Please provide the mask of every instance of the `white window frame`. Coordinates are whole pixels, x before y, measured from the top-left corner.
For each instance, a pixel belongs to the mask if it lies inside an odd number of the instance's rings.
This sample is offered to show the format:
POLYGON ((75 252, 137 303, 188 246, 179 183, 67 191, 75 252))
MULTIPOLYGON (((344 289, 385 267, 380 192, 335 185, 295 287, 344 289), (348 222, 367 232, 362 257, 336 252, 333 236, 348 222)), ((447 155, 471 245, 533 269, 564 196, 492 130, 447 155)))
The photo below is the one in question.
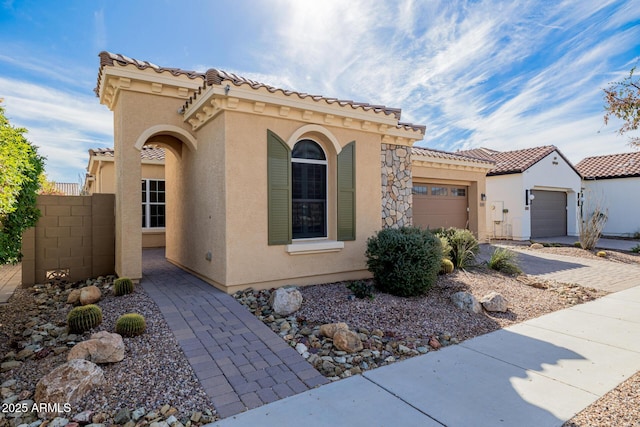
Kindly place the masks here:
POLYGON ((292 238, 292 242, 305 242, 323 240, 328 240, 329 234, 329 217, 328 219, 330 204, 329 192, 330 184, 329 163, 327 153, 323 145, 313 138, 305 137, 297 141, 291 151, 293 154, 293 149, 297 143, 307 140, 311 141, 318 145, 318 146, 325 156, 325 160, 319 160, 299 158, 291 156, 291 163, 300 163, 324 165, 325 169, 325 175, 326 179, 325 186, 325 207, 324 222, 325 236, 313 237, 292 238))
POLYGON ((143 179, 140 181, 145 183, 145 202, 140 202, 144 205, 145 213, 145 223, 142 228, 144 230, 164 230, 166 226, 166 181, 163 179, 143 179), (165 206, 165 226, 159 227, 150 227, 151 215, 151 205, 161 205, 165 206), (165 202, 150 202, 150 182, 165 182, 165 202))

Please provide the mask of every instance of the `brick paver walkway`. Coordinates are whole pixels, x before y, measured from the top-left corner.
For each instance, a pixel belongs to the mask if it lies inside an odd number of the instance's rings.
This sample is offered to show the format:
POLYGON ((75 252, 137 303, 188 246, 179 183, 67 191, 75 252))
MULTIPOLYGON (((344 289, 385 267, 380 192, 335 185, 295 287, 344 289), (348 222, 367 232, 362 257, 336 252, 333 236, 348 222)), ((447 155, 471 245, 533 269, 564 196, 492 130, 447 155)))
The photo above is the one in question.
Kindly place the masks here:
POLYGON ((219 415, 224 418, 313 388, 329 382, 280 337, 273 332, 232 297, 166 261, 163 248, 143 251, 143 288, 155 301, 183 350, 204 389, 210 397, 219 415))
MULTIPOLYGON (((507 246, 518 253, 518 263, 524 273, 550 280, 554 280, 563 283, 571 283, 612 292, 620 291, 640 285, 640 264, 637 265, 613 262, 605 260, 573 257, 520 249, 516 246, 507 246)), ((487 245, 482 245, 480 259, 488 260, 494 247, 487 245)))

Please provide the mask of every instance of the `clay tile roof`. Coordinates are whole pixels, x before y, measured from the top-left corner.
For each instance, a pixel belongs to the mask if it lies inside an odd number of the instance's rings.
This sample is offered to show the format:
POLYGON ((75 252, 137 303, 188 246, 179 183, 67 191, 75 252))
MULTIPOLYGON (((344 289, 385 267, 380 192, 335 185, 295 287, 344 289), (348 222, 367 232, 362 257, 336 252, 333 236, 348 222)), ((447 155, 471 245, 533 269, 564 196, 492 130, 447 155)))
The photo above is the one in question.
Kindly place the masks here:
POLYGON ((517 173, 522 173, 551 153, 558 149, 554 146, 540 146, 542 147, 537 147, 505 152, 497 152, 491 156, 496 164, 495 168, 490 171, 488 176, 497 175, 517 173))
POLYGON ((636 177, 640 176, 640 151, 636 152, 590 157, 585 158, 576 165, 576 169, 580 172, 585 179, 600 179, 630 177, 636 177))
POLYGON ((417 156, 446 159, 471 162, 482 163, 489 165, 494 163, 493 160, 470 156, 463 154, 444 151, 427 148, 419 147, 412 147, 411 151, 412 155, 417 156))
POLYGON ((149 68, 159 73, 168 72, 175 76, 184 75, 192 79, 200 78, 205 79, 205 74, 200 72, 183 70, 178 68, 171 68, 161 67, 147 61, 141 61, 119 54, 103 51, 99 53, 100 63, 100 67, 97 84, 94 91, 98 97, 99 95, 100 76, 104 66, 112 66, 116 64, 123 66, 130 65, 135 65, 138 69, 143 70, 149 68))
POLYGON ((459 150, 455 152, 461 155, 488 160, 492 160, 492 155, 499 153, 498 151, 482 147, 474 149, 466 150, 459 150))
MULTIPOLYGON (((148 160, 165 161, 165 153, 164 149, 156 146, 150 145, 146 145, 142 147, 141 154, 141 160, 148 160)), ((96 149, 90 149, 89 152, 91 156, 113 158, 114 156, 114 148, 98 148, 96 149)))
MULTIPOLYGON (((392 115, 399 121, 401 116, 401 110, 380 105, 375 105, 347 100, 343 100, 278 88, 262 83, 228 72, 212 68, 203 73, 201 72, 183 70, 178 68, 170 68, 162 67, 146 61, 141 61, 119 54, 104 51, 99 54, 100 62, 100 69, 98 77, 98 82, 94 91, 98 96, 100 90, 99 86, 101 73, 104 66, 113 66, 117 64, 122 66, 133 65, 142 70, 150 68, 159 73, 168 72, 175 76, 184 75, 192 79, 201 78, 204 83, 199 89, 185 104, 183 108, 185 109, 192 104, 207 86, 221 85, 223 81, 231 81, 235 86, 248 85, 254 89, 264 88, 271 93, 280 92, 287 96, 296 96, 302 99, 309 98, 317 102, 323 101, 329 104, 337 103, 341 106, 349 106, 354 109, 361 109, 368 111, 382 112, 386 115, 392 115)), ((426 130, 425 126, 406 123, 398 123, 397 128, 420 131, 423 135, 426 130)))

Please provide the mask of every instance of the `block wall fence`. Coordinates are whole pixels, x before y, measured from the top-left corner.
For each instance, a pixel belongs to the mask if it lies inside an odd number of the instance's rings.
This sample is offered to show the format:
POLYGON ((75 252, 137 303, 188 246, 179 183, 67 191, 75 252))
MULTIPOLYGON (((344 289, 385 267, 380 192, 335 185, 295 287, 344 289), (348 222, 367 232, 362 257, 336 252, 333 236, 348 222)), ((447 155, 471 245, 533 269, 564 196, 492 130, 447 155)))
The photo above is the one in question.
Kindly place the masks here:
POLYGON ((42 283, 58 277, 72 282, 102 275, 114 274, 115 266, 115 215, 114 210, 115 198, 114 194, 95 194, 90 196, 63 196, 41 195, 37 197, 37 206, 41 212, 41 216, 35 227, 29 229, 23 234, 22 247, 22 285, 42 283))

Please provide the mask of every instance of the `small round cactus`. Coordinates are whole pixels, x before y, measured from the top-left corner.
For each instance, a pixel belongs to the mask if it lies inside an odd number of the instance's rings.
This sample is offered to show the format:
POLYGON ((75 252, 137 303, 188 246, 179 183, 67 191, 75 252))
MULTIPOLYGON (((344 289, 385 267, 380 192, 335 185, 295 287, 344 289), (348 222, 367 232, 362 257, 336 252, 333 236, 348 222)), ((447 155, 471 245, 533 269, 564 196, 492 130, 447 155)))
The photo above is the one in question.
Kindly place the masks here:
POLYGON ((443 258, 441 262, 440 274, 448 274, 454 271, 454 265, 452 261, 446 258, 443 258))
POLYGON ((132 293, 134 288, 134 285, 131 279, 124 277, 114 280, 114 296, 120 296, 132 293))
POLYGON ((608 254, 604 251, 598 251, 596 255, 599 257, 606 257, 607 255, 608 254))
POLYGON ((128 313, 119 317, 116 323, 115 330, 116 328, 116 333, 126 337, 131 337, 135 336, 140 335, 144 332, 146 328, 146 324, 145 320, 143 316, 137 313, 128 313))
POLYGON ((102 323, 102 310, 97 305, 91 304, 86 305, 73 308, 68 314, 67 319, 68 326, 71 333, 82 333, 94 328, 102 323))

